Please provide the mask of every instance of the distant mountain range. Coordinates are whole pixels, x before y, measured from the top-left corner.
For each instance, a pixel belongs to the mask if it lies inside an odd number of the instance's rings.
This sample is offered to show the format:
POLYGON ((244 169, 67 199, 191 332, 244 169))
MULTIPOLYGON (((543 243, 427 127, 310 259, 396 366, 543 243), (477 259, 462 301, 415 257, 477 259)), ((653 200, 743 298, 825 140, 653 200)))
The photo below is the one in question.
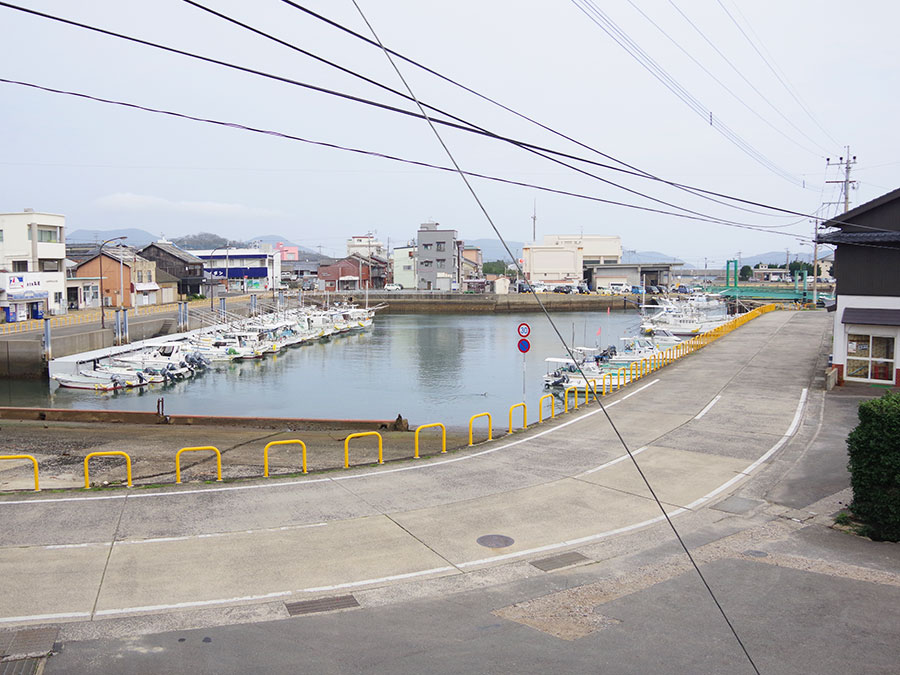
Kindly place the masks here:
POLYGON ((66 232, 66 241, 73 244, 78 243, 87 244, 94 243, 99 244, 106 240, 122 236, 128 237, 122 243, 131 246, 141 247, 153 242, 157 241, 160 237, 141 229, 131 228, 124 229, 102 230, 90 230, 82 229, 66 232))
MULTIPOLYGON (((120 228, 122 229, 99 230, 78 229, 66 233, 67 243, 80 244, 100 243, 104 241, 122 236, 127 238, 121 243, 134 247, 142 247, 159 240, 162 237, 144 230, 135 228, 120 228)), ((288 246, 297 246, 286 237, 274 234, 257 237, 251 240, 274 245, 281 242, 288 246)), ((199 235, 188 235, 184 237, 173 237, 171 240, 178 244, 194 240, 198 244, 193 248, 212 248, 203 243, 203 238, 199 235)), ((299 250, 311 258, 319 258, 318 253, 308 248, 300 246, 299 250)))
MULTIPOLYGON (((784 265, 787 258, 790 263, 796 260, 809 263, 812 262, 812 253, 803 253, 793 252, 788 256, 785 251, 772 251, 753 256, 741 257, 741 265, 748 265, 754 268, 757 264, 780 265, 784 265)), ((822 251, 820 256, 825 255, 826 251, 822 251)))

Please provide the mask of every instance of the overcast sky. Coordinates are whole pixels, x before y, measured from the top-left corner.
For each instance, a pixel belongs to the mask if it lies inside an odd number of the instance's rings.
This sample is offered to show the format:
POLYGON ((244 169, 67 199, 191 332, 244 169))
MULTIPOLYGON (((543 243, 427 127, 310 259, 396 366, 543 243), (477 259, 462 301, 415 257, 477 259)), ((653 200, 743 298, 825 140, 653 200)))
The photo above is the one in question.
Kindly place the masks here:
MULTIPOLYGON (((835 161, 847 143, 857 158, 851 204, 862 203, 900 186, 897 122, 900 4, 890 0, 851 3, 826 0, 639 0, 594 3, 633 45, 655 61, 703 114, 688 108, 570 0, 503 0, 442 3, 407 0, 357 0, 385 45, 584 144, 659 177, 808 214, 840 198, 837 166, 826 170, 826 156, 835 161), (722 124, 777 171, 764 167, 719 132, 722 124), (725 7, 780 74, 784 86, 725 11, 725 7)), ((346 237, 372 230, 392 245, 414 237, 419 223, 434 220, 458 230, 463 239, 494 237, 490 225, 458 175, 239 130, 208 125, 0 83, 0 212, 25 208, 65 214, 69 230, 136 227, 171 237, 206 230, 239 239, 274 233, 327 254, 342 254, 346 237)), ((444 166, 451 162, 423 121, 1 8, 4 38, 0 43, 0 77, 249 126, 444 166)), ((462 169, 597 198, 670 211, 685 209, 774 231, 762 232, 696 221, 478 179, 471 183, 504 237, 529 242, 536 204, 538 238, 549 233, 618 234, 628 249, 660 251, 700 265, 771 250, 812 251, 796 237, 813 234, 807 218, 735 210, 657 182, 575 162, 578 168, 674 205, 667 207, 500 141, 443 128, 441 135, 462 169)), ((30 8, 413 111, 416 105, 177 0, 20 0, 30 8)), ((203 4, 398 90, 403 87, 382 52, 277 0, 201 0, 203 4)), ((398 65, 420 100, 497 134, 614 165, 590 149, 572 144, 402 62, 398 65)), ((299 2, 358 32, 368 31, 351 0, 299 2)))

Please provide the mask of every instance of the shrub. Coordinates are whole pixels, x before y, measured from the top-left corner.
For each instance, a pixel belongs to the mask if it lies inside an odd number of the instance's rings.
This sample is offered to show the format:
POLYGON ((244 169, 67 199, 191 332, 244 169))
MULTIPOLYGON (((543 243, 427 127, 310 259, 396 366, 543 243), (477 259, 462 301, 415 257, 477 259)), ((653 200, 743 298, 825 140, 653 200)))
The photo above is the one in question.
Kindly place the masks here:
POLYGON ((883 397, 859 404, 859 424, 849 435, 847 440, 853 497, 851 509, 855 517, 864 522, 869 529, 866 534, 877 540, 900 541, 900 394, 887 392, 883 397))

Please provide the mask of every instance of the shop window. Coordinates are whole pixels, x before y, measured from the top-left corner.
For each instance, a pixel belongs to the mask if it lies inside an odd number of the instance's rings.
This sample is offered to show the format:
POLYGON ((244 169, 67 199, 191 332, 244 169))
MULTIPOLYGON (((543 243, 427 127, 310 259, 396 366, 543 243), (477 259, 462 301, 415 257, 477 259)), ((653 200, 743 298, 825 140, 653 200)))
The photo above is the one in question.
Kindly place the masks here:
POLYGON ((894 382, 895 377, 894 361, 895 357, 894 337, 877 336, 857 333, 848 335, 847 351, 846 378, 894 382))

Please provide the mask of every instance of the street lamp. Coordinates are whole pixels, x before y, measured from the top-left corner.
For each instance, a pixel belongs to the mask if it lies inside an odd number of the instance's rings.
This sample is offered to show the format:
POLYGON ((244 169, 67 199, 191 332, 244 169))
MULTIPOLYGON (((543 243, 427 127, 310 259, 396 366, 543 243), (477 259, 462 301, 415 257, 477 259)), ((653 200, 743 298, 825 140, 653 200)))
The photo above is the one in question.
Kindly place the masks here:
POLYGON ((101 243, 99 250, 99 263, 100 289, 101 311, 101 328, 105 328, 104 296, 103 295, 103 283, 104 279, 102 270, 103 248, 105 245, 113 241, 128 239, 127 236, 119 236, 107 240, 101 243))
MULTIPOLYGON (((212 271, 214 263, 214 254, 216 251, 224 248, 226 253, 225 280, 225 293, 227 296, 228 288, 229 260, 229 252, 232 247, 233 246, 227 245, 214 248, 209 254, 210 268, 212 271)), ((214 311, 214 296, 212 283, 210 283, 210 307, 211 311, 214 311)))

